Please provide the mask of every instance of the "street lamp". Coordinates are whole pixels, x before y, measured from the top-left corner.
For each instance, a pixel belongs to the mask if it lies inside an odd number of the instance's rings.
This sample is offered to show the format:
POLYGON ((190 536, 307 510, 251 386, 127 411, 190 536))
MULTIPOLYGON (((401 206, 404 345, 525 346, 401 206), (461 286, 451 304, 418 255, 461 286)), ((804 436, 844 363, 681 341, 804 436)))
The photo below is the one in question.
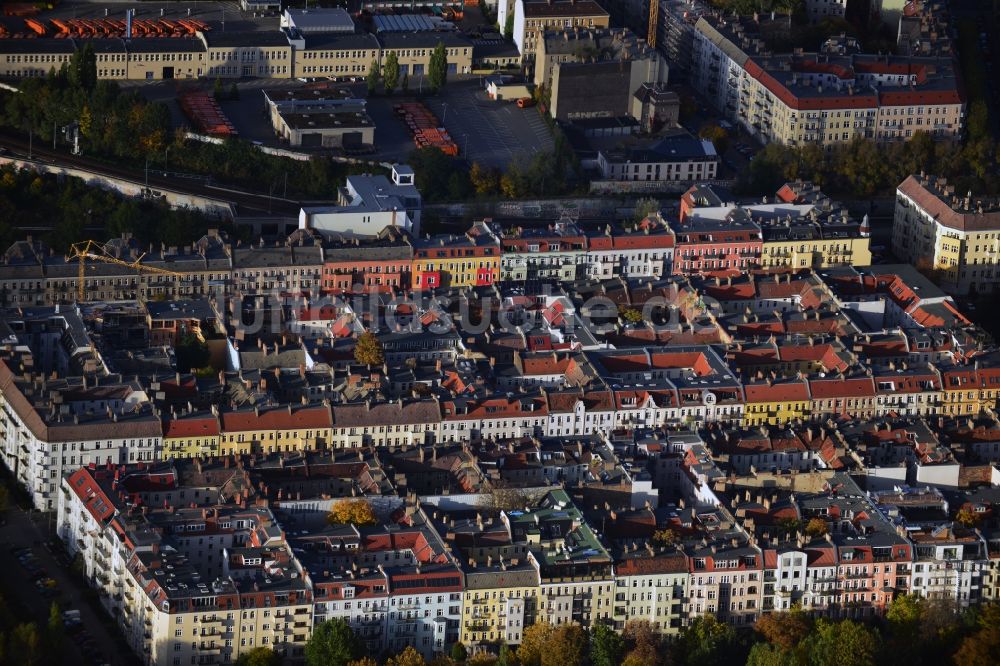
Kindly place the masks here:
POLYGON ((448 106, 447 102, 443 102, 443 104, 442 125, 445 121, 448 108, 448 106))
POLYGON ((164 175, 166 176, 168 171, 168 156, 170 148, 169 144, 168 146, 165 147, 164 175))

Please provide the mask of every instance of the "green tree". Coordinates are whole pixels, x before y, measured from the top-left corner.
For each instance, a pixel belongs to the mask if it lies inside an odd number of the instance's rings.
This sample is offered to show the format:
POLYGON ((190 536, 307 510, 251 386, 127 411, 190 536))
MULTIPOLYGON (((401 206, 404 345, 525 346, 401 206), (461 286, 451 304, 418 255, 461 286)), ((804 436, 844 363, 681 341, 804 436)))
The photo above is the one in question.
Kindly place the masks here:
POLYGON ((191 372, 192 370, 205 367, 210 362, 210 352, 206 344, 193 333, 184 333, 175 348, 175 358, 178 371, 184 373, 191 372))
POLYGON ((438 92, 446 83, 448 67, 447 52, 445 45, 439 41, 432 52, 429 63, 428 72, 428 82, 429 86, 434 93, 438 92))
POLYGON ((848 619, 837 622, 818 620, 816 627, 807 640, 809 661, 813 666, 874 666, 877 662, 879 647, 878 635, 874 630, 848 619))
POLYGON ((495 666, 516 666, 517 662, 515 653, 507 643, 503 643, 500 648, 498 657, 495 666))
POLYGON ((446 155, 437 147, 425 147, 415 150, 410 154, 408 162, 415 172, 415 183, 426 202, 437 202, 455 199, 456 193, 467 195, 472 192, 472 184, 469 180, 469 171, 463 160, 446 155))
POLYGON ((623 637, 605 624, 598 624, 591 630, 590 641, 590 666, 619 666, 624 656, 625 650, 625 643, 623 637))
POLYGON ((271 649, 264 647, 257 647, 241 654, 236 662, 236 666, 280 666, 282 662, 281 657, 271 649))
POLYGON ((97 81, 96 54, 92 43, 88 40, 82 48, 75 50, 70 60, 69 69, 69 81, 71 86, 89 92, 94 89, 97 81))
POLYGON ((225 90, 222 83, 221 78, 217 76, 214 82, 213 87, 213 95, 216 100, 220 101, 224 98, 225 94, 225 90))
POLYGON ((719 125, 715 124, 708 124, 701 128, 699 132, 699 137, 711 141, 716 151, 720 156, 725 153, 729 146, 730 142, 729 133, 719 125))
POLYGON ((468 657, 468 652, 464 645, 460 642, 456 642, 451 649, 451 658, 457 662, 464 662, 468 657))
POLYGON ((408 72, 404 72, 401 82, 401 91, 406 95, 409 91, 409 79, 408 72))
POLYGON ((636 202, 633 218, 633 222, 637 223, 641 222, 645 218, 658 212, 661 208, 659 200, 652 198, 646 198, 640 199, 636 202))
POLYGON ((497 190, 499 180, 497 171, 491 167, 481 165, 477 162, 473 162, 470 171, 469 176, 476 193, 480 195, 489 195, 494 194, 497 190))
POLYGON ((395 52, 391 51, 386 58, 383 70, 383 83, 386 93, 391 94, 395 89, 399 81, 400 68, 398 58, 395 52))
POLYGON ((369 366, 379 366, 383 364, 384 360, 384 351, 381 343, 375 334, 369 331, 365 331, 357 339, 354 350, 354 357, 357 362, 369 366))
POLYGON ((898 656, 902 659, 912 660, 919 654, 921 639, 921 624, 924 611, 925 600, 917 595, 904 594, 895 596, 886 613, 888 652, 898 656))
POLYGON ((41 639, 37 625, 33 623, 22 623, 13 628, 9 640, 9 653, 17 656, 17 663, 23 666, 34 666, 40 662, 42 650, 41 639))
MULTIPOLYGON (((672 530, 666 529, 656 531, 653 536, 653 539, 657 544, 666 546, 671 545, 676 541, 677 534, 672 530)), ((629 307, 622 310, 622 318, 627 322, 633 324, 637 324, 642 321, 642 312, 636 308, 629 307)))
POLYGON ((239 100, 240 96, 239 89, 236 82, 233 82, 229 88, 228 99, 231 100, 239 100))
POLYGON ((54 601, 50 604, 50 611, 45 634, 46 643, 46 647, 49 659, 54 663, 61 663, 63 659, 65 646, 65 627, 63 621, 61 610, 58 603, 54 601))
POLYGON ((757 643, 752 646, 746 662, 746 666, 797 666, 798 662, 795 662, 789 652, 775 645, 768 643, 757 643))
POLYGON ((503 35, 505 40, 509 41, 513 39, 514 22, 514 18, 513 13, 508 13, 503 30, 503 35))
POLYGON ((731 664, 743 662, 738 638, 733 628, 727 624, 719 622, 713 615, 704 615, 696 618, 681 635, 675 646, 676 653, 681 663, 705 666, 727 666, 731 664))
POLYGON ((978 630, 966 637, 962 642, 954 655, 954 662, 956 666, 994 666, 997 662, 997 656, 1000 652, 1000 605, 994 602, 980 609, 978 615, 978 630))
POLYGON ((373 59, 366 77, 366 83, 369 96, 375 94, 380 78, 380 72, 378 62, 374 59, 373 59))
POLYGON ((305 647, 306 665, 311 666, 346 666, 348 662, 365 657, 365 651, 361 641, 344 619, 335 618, 326 621, 315 627, 305 647))

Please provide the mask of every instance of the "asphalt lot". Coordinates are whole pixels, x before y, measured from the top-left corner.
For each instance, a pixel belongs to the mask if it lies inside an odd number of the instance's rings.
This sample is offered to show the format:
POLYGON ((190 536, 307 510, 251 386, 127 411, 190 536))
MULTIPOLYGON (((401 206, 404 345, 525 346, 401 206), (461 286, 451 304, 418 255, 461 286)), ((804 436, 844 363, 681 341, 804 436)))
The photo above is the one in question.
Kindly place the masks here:
POLYGON ((425 102, 436 114, 457 144, 461 153, 468 161, 496 167, 504 167, 514 158, 529 158, 536 152, 553 150, 554 142, 547 126, 536 108, 519 109, 513 102, 499 102, 489 99, 476 79, 444 90, 444 94, 427 98, 425 102))
POLYGON ((67 638, 67 656, 74 657, 66 663, 89 664, 131 665, 138 662, 119 636, 110 632, 103 618, 99 617, 84 596, 84 589, 45 545, 45 524, 36 525, 29 515, 12 503, 5 515, 6 523, 0 526, 0 567, 4 573, 2 586, 5 594, 16 597, 18 604, 29 612, 30 617, 18 618, 24 621, 36 620, 44 629, 52 599, 41 595, 29 572, 17 558, 14 549, 26 547, 31 549, 34 566, 56 582, 56 594, 62 610, 76 609, 80 611, 85 636, 89 635, 96 658, 86 659, 81 645, 71 638, 67 638))
MULTIPOLYGON (((536 152, 554 148, 551 133, 535 108, 519 109, 512 103, 490 101, 479 85, 479 77, 453 81, 438 95, 423 98, 424 103, 438 116, 457 144, 462 155, 470 161, 503 168, 515 157, 528 158, 536 152)), ((241 138, 276 147, 285 147, 275 136, 264 110, 263 90, 292 89, 302 85, 294 80, 254 80, 238 82, 240 99, 222 102, 221 107, 236 128, 241 138)), ((415 147, 408 129, 394 113, 393 106, 403 101, 414 101, 416 96, 378 95, 368 99, 367 111, 375 123, 376 151, 370 158, 386 161, 404 161, 415 147)), ((175 101, 179 87, 195 84, 188 82, 158 82, 138 85, 139 91, 148 99, 166 103, 171 110, 172 118, 176 126, 189 124, 175 101)), ((366 97, 365 83, 337 83, 338 87, 350 87, 358 97, 366 97)), ((210 82, 200 82, 202 88, 211 91, 210 82)))

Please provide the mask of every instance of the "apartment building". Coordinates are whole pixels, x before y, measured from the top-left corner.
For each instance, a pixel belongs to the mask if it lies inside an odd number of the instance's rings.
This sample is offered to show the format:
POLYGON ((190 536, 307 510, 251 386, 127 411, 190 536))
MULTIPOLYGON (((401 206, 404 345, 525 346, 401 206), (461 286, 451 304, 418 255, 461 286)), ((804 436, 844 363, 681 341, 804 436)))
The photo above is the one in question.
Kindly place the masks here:
POLYGON ((674 232, 661 215, 654 215, 642 220, 634 229, 625 229, 619 226, 606 225, 603 233, 588 234, 586 260, 586 278, 599 280, 615 278, 658 277, 671 274, 675 265, 676 245, 677 239, 674 232))
POLYGON ((1000 284, 1000 271, 997 267, 1000 245, 1000 203, 995 198, 974 196, 972 192, 961 195, 943 178, 919 174, 908 177, 897 189, 896 205, 893 226, 893 247, 899 259, 933 273, 938 284, 950 294, 990 293, 1000 284))
POLYGON ((6 467, 28 491, 35 507, 52 511, 56 508, 59 482, 66 473, 80 465, 113 463, 117 465, 142 460, 151 461, 159 458, 162 444, 162 430, 151 404, 143 391, 118 377, 49 380, 28 370, 18 374, 0 360, 0 454, 6 467))
MULTIPOLYGON (((193 298, 210 295, 222 290, 231 273, 231 260, 227 238, 214 229, 190 246, 141 247, 133 237, 127 235, 104 242, 95 253, 112 259, 132 263, 142 258, 143 265, 177 274, 140 272, 112 263, 90 258, 85 263, 83 291, 89 300, 132 301, 162 298, 193 298)), ((30 306, 75 302, 80 292, 78 259, 69 260, 66 255, 58 255, 43 242, 30 238, 15 242, 0 259, 0 297, 5 305, 30 306)))
POLYGON ((874 498, 883 514, 905 529, 908 538, 913 544, 913 560, 909 591, 924 598, 940 600, 952 603, 959 608, 967 608, 981 602, 990 566, 987 543, 980 532, 951 521, 949 503, 938 489, 925 487, 886 490, 875 494, 874 498))
POLYGON ((502 281, 551 280, 562 282, 573 282, 581 277, 587 264, 587 237, 574 223, 562 221, 547 229, 526 229, 519 227, 503 234, 500 239, 502 252, 500 277, 502 281))
POLYGON ((179 414, 164 421, 163 428, 163 440, 161 455, 163 460, 197 458, 201 457, 214 458, 221 454, 220 440, 221 430, 217 407, 207 412, 191 412, 179 414))
POLYGON ((616 557, 615 573, 614 628, 621 631, 630 620, 648 621, 657 632, 668 636, 678 635, 686 624, 689 576, 687 558, 682 552, 658 551, 651 545, 641 551, 627 549, 616 557))
POLYGON ((551 117, 561 120, 631 117, 637 119, 644 118, 645 102, 655 102, 662 85, 666 83, 668 67, 661 54, 628 30, 620 29, 611 30, 567 28, 556 26, 539 33, 534 69, 534 83, 547 92, 551 117))
POLYGON ((441 407, 437 399, 412 400, 373 404, 369 402, 334 405, 331 444, 334 448, 355 448, 361 446, 390 446, 394 447, 429 444, 440 440, 441 422, 441 407))
POLYGON ((598 166, 604 179, 616 181, 643 181, 661 183, 690 183, 715 179, 719 165, 720 159, 711 142, 703 139, 697 139, 690 135, 682 134, 666 137, 649 146, 620 151, 598 151, 598 166))
POLYGON ((263 240, 256 246, 237 246, 233 248, 233 291, 243 296, 271 295, 276 296, 300 296, 319 291, 324 263, 323 248, 317 238, 303 228, 289 236, 285 243, 267 247, 263 240))
POLYGON ((771 425, 775 426, 787 423, 796 419, 808 419, 811 413, 812 401, 810 390, 810 383, 803 378, 776 379, 771 378, 764 381, 754 381, 744 385, 746 401, 743 423, 747 426, 771 425))
POLYGON ((726 209, 699 209, 696 215, 689 215, 672 224, 677 240, 674 256, 673 272, 677 274, 732 270, 739 272, 759 265, 762 246, 761 228, 750 211, 740 208, 726 209))
POLYGON ((320 287, 325 294, 348 294, 360 291, 371 292, 389 292, 409 289, 411 282, 410 273, 413 261, 413 248, 408 238, 395 227, 387 227, 373 239, 336 239, 324 247, 324 262, 320 287))
POLYGON ((503 512, 500 518, 514 544, 524 545, 539 566, 540 582, 538 597, 537 618, 555 624, 575 622, 588 629, 601 621, 613 621, 614 581, 612 575, 612 559, 564 490, 552 490, 526 511, 503 512))
POLYGON ((950 58, 885 56, 834 52, 775 54, 768 51, 755 25, 739 19, 723 19, 703 15, 694 26, 690 75, 692 82, 719 112, 764 142, 776 142, 794 146, 815 143, 826 146, 847 143, 857 136, 883 143, 905 140, 920 130, 940 140, 958 140, 964 126, 965 102, 950 58))
MULTIPOLYGON (((513 37, 524 62, 530 65, 534 63, 534 56, 540 42, 547 31, 561 31, 606 28, 610 27, 610 14, 594 0, 515 0, 513 8, 513 37)), ((498 15, 498 20, 506 21, 506 16, 498 15)))
POLYGON ((814 184, 803 181, 785 183, 775 194, 772 201, 769 196, 755 202, 727 200, 710 186, 696 184, 681 196, 680 225, 692 221, 719 222, 728 221, 760 227, 761 248, 758 260, 760 268, 816 269, 847 265, 862 266, 871 264, 870 239, 870 226, 866 218, 859 220, 848 215, 847 210, 829 198, 814 184))
POLYGON ((458 639, 462 616, 464 583, 462 573, 449 555, 437 533, 426 522, 422 512, 412 510, 408 512, 415 524, 405 528, 365 528, 363 533, 353 525, 337 525, 301 536, 294 541, 299 556, 317 589, 314 610, 316 623, 335 618, 345 619, 374 653, 384 650, 399 652, 411 645, 428 658, 445 650, 458 639))
POLYGON ((220 419, 222 434, 220 438, 220 451, 223 456, 313 450, 325 450, 332 442, 332 416, 330 404, 308 405, 245 409, 221 412, 220 419))
POLYGON ((499 640, 511 645, 520 645, 525 629, 531 625, 535 612, 536 597, 539 587, 539 575, 537 566, 533 558, 508 563, 499 558, 495 564, 491 555, 483 561, 470 560, 470 564, 464 569, 466 585, 463 605, 464 611, 460 641, 474 651, 480 648, 487 649, 499 640))
POLYGON ((114 616, 130 647, 147 663, 166 666, 213 661, 228 663, 256 647, 269 647, 290 660, 303 659, 305 643, 312 630, 312 593, 268 508, 235 506, 178 510, 171 507, 149 509, 150 488, 170 489, 177 480, 168 467, 137 465, 85 466, 62 479, 58 506, 57 531, 71 553, 81 555, 85 576, 106 608, 114 616), (138 511, 135 497, 143 497, 148 510, 138 511))
POLYGON ((414 255, 412 272, 414 289, 421 290, 441 288, 491 285, 500 278, 500 242, 486 222, 477 222, 463 235, 445 235, 413 240, 414 255))

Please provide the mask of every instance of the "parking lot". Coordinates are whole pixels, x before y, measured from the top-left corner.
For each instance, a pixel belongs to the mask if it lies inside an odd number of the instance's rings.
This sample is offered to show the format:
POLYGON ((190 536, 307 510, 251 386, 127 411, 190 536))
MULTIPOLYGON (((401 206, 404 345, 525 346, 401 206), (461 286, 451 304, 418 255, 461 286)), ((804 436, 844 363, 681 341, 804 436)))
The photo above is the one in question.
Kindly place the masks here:
POLYGON ((46 524, 36 525, 29 515, 18 507, 12 506, 6 511, 4 523, 0 523, 0 539, 5 545, 0 551, 0 567, 6 573, 2 584, 4 597, 28 614, 17 619, 22 622, 35 621, 44 627, 48 617, 50 604, 55 600, 64 612, 63 618, 66 634, 67 663, 98 666, 109 664, 113 666, 130 666, 138 662, 113 627, 109 627, 110 619, 98 613, 91 604, 94 596, 69 571, 69 560, 60 544, 49 541, 46 534, 46 524))
POLYGON ((554 143, 548 127, 536 108, 519 109, 513 102, 499 102, 489 99, 476 80, 469 85, 461 85, 443 95, 428 98, 425 102, 439 118, 468 161, 496 167, 504 167, 514 158, 530 158, 534 153, 553 150, 554 143))
MULTIPOLYGON (((511 102, 495 102, 487 98, 476 77, 451 82, 439 95, 426 97, 422 100, 437 116, 458 146, 461 155, 472 162, 503 168, 516 156, 527 158, 539 151, 554 149, 551 133, 536 108, 519 109, 511 102)), ((277 147, 285 147, 275 136, 264 109, 263 90, 294 88, 303 84, 293 80, 239 81, 240 99, 221 103, 222 109, 236 128, 241 138, 277 147)), ((394 112, 393 106, 403 101, 413 101, 417 97, 398 94, 389 96, 379 95, 368 99, 367 110, 375 124, 375 151, 370 158, 388 162, 405 161, 415 146, 408 129, 394 112)), ((175 100, 177 83, 168 82, 141 86, 140 91, 149 99, 168 103, 176 125, 187 124, 175 100)), ((368 95, 364 83, 337 83, 338 87, 350 88, 358 98, 368 95)), ((208 82, 202 82, 202 86, 208 88, 208 82)))

